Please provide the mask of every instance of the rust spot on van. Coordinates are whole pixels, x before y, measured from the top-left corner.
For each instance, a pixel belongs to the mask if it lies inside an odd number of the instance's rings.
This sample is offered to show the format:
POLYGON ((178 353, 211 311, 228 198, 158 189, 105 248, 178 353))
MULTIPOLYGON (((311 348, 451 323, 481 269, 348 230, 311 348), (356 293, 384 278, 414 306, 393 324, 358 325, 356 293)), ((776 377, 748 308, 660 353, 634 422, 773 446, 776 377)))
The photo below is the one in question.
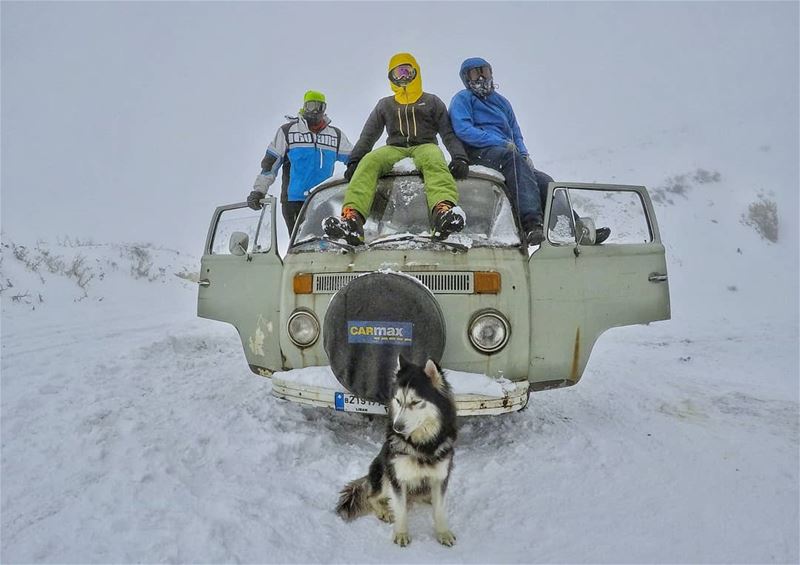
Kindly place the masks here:
POLYGON ((249 367, 252 372, 260 376, 265 377, 271 377, 273 373, 273 370, 258 366, 257 365, 249 364, 249 367))
POLYGON ((570 375, 570 379, 575 383, 578 379, 579 358, 580 348, 580 327, 576 328, 576 333, 573 351, 573 355, 572 364, 570 375))

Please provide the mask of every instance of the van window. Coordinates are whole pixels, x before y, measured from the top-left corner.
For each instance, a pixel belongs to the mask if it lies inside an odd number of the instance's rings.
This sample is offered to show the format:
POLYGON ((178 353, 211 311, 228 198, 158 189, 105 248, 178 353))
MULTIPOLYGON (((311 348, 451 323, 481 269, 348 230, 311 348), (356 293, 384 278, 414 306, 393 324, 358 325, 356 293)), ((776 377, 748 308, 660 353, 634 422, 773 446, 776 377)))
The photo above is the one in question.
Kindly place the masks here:
POLYGON ((231 235, 235 232, 242 232, 248 234, 248 252, 253 252, 255 244, 255 237, 258 226, 261 213, 260 211, 254 211, 249 208, 242 208, 224 209, 217 218, 213 236, 210 247, 210 253, 215 255, 230 254, 229 245, 231 235))
POLYGON ((596 190, 569 188, 569 200, 579 216, 591 218, 596 228, 607 227, 611 228, 611 234, 605 244, 633 244, 648 243, 654 240, 644 204, 638 193, 631 190, 596 190))

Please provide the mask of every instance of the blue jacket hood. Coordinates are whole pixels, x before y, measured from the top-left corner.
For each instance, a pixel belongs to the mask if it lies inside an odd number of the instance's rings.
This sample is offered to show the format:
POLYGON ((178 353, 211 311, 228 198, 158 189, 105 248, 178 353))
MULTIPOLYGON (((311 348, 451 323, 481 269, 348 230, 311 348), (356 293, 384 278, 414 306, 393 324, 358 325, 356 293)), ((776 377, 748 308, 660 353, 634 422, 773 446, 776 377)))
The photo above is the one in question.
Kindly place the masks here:
POLYGON ((466 75, 466 71, 469 69, 485 65, 492 66, 485 59, 478 57, 474 57, 464 60, 460 69, 459 75, 465 87, 468 88, 468 81, 466 75))

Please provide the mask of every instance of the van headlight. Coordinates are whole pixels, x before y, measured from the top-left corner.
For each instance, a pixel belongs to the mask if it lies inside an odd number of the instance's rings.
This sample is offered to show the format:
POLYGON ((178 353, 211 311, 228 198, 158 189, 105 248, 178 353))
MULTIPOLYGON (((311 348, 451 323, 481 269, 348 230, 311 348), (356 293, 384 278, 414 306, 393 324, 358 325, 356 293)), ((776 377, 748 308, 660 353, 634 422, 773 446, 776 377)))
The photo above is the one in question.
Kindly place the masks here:
POLYGON ((312 312, 305 310, 297 310, 289 318, 287 326, 289 338, 298 347, 305 348, 314 344, 320 335, 320 326, 318 321, 312 312))
POLYGON ((477 313, 469 324, 468 333, 470 341, 475 348, 484 353, 494 353, 502 349, 508 341, 510 333, 510 324, 503 315, 496 311, 483 311, 477 313))

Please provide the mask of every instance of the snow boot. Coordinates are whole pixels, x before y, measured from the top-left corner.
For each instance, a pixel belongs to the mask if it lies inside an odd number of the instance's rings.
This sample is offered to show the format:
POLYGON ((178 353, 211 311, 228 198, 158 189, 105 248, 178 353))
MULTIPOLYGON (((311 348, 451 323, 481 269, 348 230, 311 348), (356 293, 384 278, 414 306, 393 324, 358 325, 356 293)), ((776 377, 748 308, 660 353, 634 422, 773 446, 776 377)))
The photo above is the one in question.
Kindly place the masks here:
POLYGON ((543 227, 541 224, 536 224, 531 227, 526 233, 526 242, 528 246, 533 246, 540 245, 544 238, 543 227))
POLYGON ((603 227, 596 229, 595 236, 595 240, 594 245, 599 245, 603 243, 603 242, 607 240, 611 233, 610 228, 606 227, 603 227))
POLYGON ((364 242, 364 232, 363 227, 365 220, 358 211, 350 207, 343 207, 341 217, 337 218, 332 216, 327 218, 323 221, 323 229, 325 234, 331 239, 342 239, 352 246, 362 245, 364 242))
POLYGON ((436 204, 432 209, 434 237, 438 239, 445 239, 452 233, 459 232, 464 228, 465 222, 465 216, 463 211, 460 207, 456 207, 451 201, 443 200, 436 204))

